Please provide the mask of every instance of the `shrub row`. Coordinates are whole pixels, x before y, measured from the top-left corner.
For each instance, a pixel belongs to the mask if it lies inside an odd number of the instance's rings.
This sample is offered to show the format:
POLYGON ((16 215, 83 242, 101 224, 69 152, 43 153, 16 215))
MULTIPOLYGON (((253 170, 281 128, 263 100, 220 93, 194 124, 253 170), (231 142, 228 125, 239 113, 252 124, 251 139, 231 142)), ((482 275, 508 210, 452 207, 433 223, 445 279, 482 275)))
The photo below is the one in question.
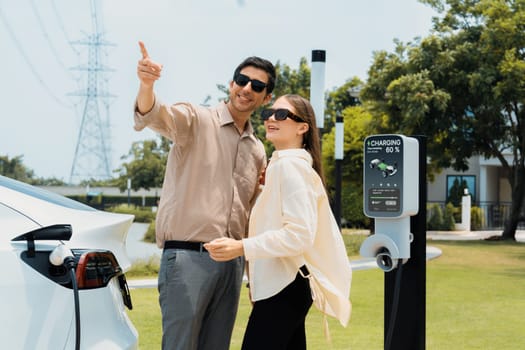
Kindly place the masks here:
MULTIPOLYGON (((435 203, 427 206, 427 230, 442 230, 447 231, 454 230, 457 217, 461 217, 461 211, 459 207, 454 207, 452 203, 447 203, 443 210, 440 204, 435 203)), ((482 209, 472 205, 470 214, 471 220, 471 230, 480 230, 482 226, 482 220, 483 216, 482 209)))

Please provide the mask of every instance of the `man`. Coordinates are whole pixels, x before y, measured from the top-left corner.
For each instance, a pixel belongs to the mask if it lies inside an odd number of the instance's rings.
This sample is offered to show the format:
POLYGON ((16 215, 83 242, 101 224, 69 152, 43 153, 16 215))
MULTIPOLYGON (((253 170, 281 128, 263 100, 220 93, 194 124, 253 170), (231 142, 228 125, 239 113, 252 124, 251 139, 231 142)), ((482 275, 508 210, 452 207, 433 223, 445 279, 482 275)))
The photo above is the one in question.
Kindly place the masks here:
POLYGON ((249 57, 238 66, 229 85, 229 100, 212 108, 194 105, 189 103, 163 104, 154 93, 154 82, 161 77, 162 66, 151 59, 143 43, 139 42, 142 54, 137 71, 140 83, 135 109, 135 129, 139 131, 147 127, 174 142, 169 154, 156 223, 156 243, 163 251, 158 279, 159 299, 162 315, 163 334, 162 349, 228 350, 236 315, 244 267, 243 257, 226 262, 216 262, 210 258, 203 244, 219 237, 243 238, 247 235, 248 216, 257 194, 259 186, 258 180, 266 164, 266 155, 261 141, 256 138, 249 118, 256 108, 270 101, 276 78, 275 68, 271 62, 257 57, 249 57))

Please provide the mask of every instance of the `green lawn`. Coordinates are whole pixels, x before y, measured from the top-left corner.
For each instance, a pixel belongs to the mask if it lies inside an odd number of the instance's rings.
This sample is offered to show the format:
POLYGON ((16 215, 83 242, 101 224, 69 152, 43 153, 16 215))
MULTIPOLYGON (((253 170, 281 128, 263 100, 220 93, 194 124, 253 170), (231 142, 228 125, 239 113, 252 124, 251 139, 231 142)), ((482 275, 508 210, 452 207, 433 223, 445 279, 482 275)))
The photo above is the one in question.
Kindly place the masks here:
MULTIPOLYGON (((427 318, 426 347, 430 350, 458 350, 467 349, 500 350, 524 348, 523 333, 525 329, 525 244, 477 241, 428 241, 429 245, 439 247, 444 255, 427 263, 427 318)), ((308 345, 311 350, 324 349, 383 350, 383 272, 378 269, 354 272, 351 295, 354 310, 348 328, 341 327, 334 319, 329 319, 332 342, 328 344, 323 334, 321 314, 312 307, 307 320, 307 331, 308 345)), ((140 350, 160 349, 161 328, 157 289, 138 289, 131 291, 134 305, 134 309, 128 313, 140 334, 140 350)), ((242 290, 238 316, 233 335, 231 349, 239 349, 250 308, 246 287, 242 290)), ((354 250, 348 249, 352 259, 357 259, 354 250)))

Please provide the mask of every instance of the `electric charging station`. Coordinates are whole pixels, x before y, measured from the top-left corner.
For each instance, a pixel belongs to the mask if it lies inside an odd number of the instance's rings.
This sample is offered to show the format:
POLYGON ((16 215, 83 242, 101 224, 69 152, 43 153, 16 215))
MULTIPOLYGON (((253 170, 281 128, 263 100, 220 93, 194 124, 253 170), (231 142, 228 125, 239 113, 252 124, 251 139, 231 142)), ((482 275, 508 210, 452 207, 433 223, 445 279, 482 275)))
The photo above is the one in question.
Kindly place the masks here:
POLYGON ((388 272, 394 269, 400 260, 404 263, 410 256, 410 244, 413 239, 413 235, 410 231, 410 216, 417 214, 419 193, 418 184, 419 152, 417 139, 399 135, 374 135, 366 138, 364 145, 364 179, 363 183, 364 211, 365 215, 375 219, 375 234, 367 238, 363 243, 360 249, 360 254, 365 257, 375 257, 378 265, 382 270, 388 272))
POLYGON ((375 258, 378 266, 385 272, 384 293, 384 350, 425 350, 426 277, 426 137, 422 136, 409 137, 395 134, 373 135, 366 138, 364 143, 363 186, 363 212, 375 221, 374 234, 370 235, 361 245, 360 252, 362 256, 375 258))

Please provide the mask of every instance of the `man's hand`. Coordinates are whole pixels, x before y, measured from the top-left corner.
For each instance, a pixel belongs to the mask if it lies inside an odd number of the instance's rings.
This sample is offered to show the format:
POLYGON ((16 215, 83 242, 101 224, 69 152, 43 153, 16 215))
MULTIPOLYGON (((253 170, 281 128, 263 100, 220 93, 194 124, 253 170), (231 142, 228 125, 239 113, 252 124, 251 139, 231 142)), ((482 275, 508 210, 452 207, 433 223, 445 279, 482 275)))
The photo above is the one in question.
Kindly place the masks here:
POLYGON ((244 255, 243 244, 241 240, 237 240, 229 238, 219 238, 203 245, 208 251, 212 259, 220 262, 224 261, 228 261, 240 256, 244 255))
POLYGON ((150 57, 147 51, 143 42, 139 41, 140 50, 143 58, 138 61, 137 74, 142 84, 146 87, 152 87, 155 81, 160 78, 162 69, 162 65, 153 61, 150 57))

